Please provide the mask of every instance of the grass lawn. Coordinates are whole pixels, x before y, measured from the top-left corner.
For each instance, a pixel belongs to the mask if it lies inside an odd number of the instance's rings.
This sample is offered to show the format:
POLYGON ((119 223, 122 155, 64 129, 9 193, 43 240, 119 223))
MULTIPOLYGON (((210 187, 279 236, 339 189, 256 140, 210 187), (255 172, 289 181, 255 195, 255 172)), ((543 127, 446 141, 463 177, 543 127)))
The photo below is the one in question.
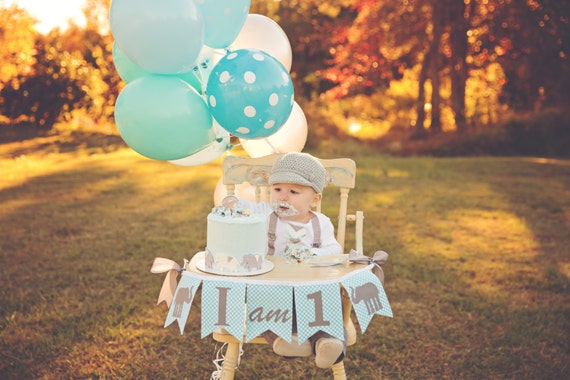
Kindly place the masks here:
MULTIPOLYGON (((145 158, 107 138, 75 136, 47 137, 0 145, 0 379, 208 379, 215 368, 212 362, 218 348, 211 338, 200 339, 200 297, 195 300, 183 337, 175 324, 163 329, 167 307, 154 305, 164 277, 149 273, 154 257, 161 256, 180 262, 205 247, 206 216, 213 205, 213 192, 221 175, 220 160, 198 167, 182 167, 145 158)), ((365 250, 368 255, 381 248, 391 254, 386 266, 386 289, 395 318, 375 316, 368 328, 349 349, 345 363, 348 379, 570 379, 570 297, 568 288, 570 273, 570 160, 518 158, 396 158, 360 153, 351 156, 358 164, 357 188, 352 192, 349 208, 365 211, 365 250)), ((236 379, 331 379, 331 371, 316 368, 312 358, 285 360, 273 354, 268 346, 247 345, 236 379)), ((325 213, 334 206, 324 204, 325 213)))

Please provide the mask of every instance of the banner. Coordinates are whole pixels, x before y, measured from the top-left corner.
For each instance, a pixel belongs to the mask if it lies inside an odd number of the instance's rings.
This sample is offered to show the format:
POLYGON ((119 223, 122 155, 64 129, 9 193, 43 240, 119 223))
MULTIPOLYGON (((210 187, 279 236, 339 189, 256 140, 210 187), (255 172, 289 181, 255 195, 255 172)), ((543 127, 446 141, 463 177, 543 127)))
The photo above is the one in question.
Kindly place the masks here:
POLYGON ((246 284, 242 282, 222 281, 213 280, 211 281, 203 281, 202 298, 201 337, 204 338, 218 328, 223 328, 239 340, 243 340, 244 328, 245 294, 246 284))
POLYGON ((350 298, 356 315, 363 334, 375 313, 389 317, 393 317, 391 308, 381 282, 376 275, 369 271, 361 271, 351 276, 345 277, 341 283, 348 293, 350 298))
MULTIPOLYGON (((257 281, 253 278, 245 279, 236 279, 231 277, 207 276, 189 271, 184 271, 173 295, 163 299, 171 302, 165 324, 165 328, 177 320, 182 335, 197 290, 202 286, 201 338, 205 337, 220 327, 241 341, 245 337, 247 343, 267 330, 273 332, 287 341, 291 342, 296 317, 298 340, 301 343, 319 331, 323 331, 339 339, 344 339, 344 331, 340 285, 345 288, 349 296, 363 334, 375 314, 393 317, 389 302, 381 282, 368 266, 333 280, 279 283, 279 281, 257 281)), ((156 274, 171 271, 171 264, 164 268, 156 264, 156 274)), ((165 283, 170 286, 171 282, 167 276, 165 283)))
POLYGON ((337 282, 328 284, 319 284, 294 287, 294 292, 296 312, 298 338, 299 344, 320 330, 329 334, 339 339, 344 340, 344 328, 342 314, 341 295, 339 286, 337 282))
POLYGON ((189 276, 183 276, 179 282, 173 297, 165 323, 164 327, 168 326, 177 320, 181 335, 183 334, 185 325, 191 309, 192 302, 201 282, 200 280, 189 276))
POLYGON ((246 341, 248 342, 254 338, 267 330, 271 331, 291 343, 293 324, 293 290, 291 286, 281 285, 272 286, 248 284, 247 289, 246 335, 246 341))

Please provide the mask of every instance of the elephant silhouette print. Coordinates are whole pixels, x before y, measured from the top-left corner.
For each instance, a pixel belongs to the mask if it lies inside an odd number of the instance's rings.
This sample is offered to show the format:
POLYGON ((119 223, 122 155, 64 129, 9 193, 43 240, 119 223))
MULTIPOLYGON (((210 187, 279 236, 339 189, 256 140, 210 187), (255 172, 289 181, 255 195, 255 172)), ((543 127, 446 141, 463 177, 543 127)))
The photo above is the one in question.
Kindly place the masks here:
POLYGON ((383 308, 380 299, 379 295, 379 291, 376 285, 370 282, 356 287, 350 287, 351 291, 351 299, 353 304, 357 304, 364 301, 368 314, 371 315, 383 308))
POLYGON ((192 300, 192 287, 188 288, 180 288, 177 292, 174 301, 173 317, 177 318, 181 317, 183 307, 185 303, 190 303, 192 300))

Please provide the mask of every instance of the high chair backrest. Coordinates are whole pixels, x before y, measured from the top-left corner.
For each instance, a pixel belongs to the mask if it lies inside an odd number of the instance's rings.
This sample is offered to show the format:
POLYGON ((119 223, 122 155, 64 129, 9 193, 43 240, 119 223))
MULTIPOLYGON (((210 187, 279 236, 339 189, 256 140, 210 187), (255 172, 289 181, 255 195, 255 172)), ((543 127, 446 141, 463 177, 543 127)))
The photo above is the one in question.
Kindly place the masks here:
MULTIPOLYGON (((362 238, 363 228, 363 212, 358 211, 354 214, 347 213, 349 191, 355 187, 356 165, 354 161, 348 158, 339 158, 337 159, 319 159, 325 168, 327 177, 325 181, 326 187, 333 185, 339 188, 340 197, 337 230, 337 240, 341 245, 344 252, 347 221, 356 221, 355 250, 363 254, 362 238)), ((255 202, 269 201, 270 188, 268 182, 274 162, 281 154, 274 154, 256 158, 236 156, 227 156, 223 162, 223 182, 229 195, 234 195, 236 184, 248 183, 255 187, 255 202)), ((316 210, 321 211, 320 201, 316 210)))

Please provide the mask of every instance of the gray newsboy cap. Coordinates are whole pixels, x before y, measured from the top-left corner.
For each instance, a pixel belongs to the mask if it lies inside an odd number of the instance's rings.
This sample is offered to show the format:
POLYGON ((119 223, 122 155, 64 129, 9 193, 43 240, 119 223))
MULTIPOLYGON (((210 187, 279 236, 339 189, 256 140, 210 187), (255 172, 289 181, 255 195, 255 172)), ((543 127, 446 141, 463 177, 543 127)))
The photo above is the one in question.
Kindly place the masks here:
POLYGON ((291 152, 279 157, 275 162, 273 166, 272 173, 269 178, 269 184, 272 185, 279 183, 290 183, 312 187, 318 193, 322 193, 325 185, 326 170, 318 159, 306 153, 291 152))

